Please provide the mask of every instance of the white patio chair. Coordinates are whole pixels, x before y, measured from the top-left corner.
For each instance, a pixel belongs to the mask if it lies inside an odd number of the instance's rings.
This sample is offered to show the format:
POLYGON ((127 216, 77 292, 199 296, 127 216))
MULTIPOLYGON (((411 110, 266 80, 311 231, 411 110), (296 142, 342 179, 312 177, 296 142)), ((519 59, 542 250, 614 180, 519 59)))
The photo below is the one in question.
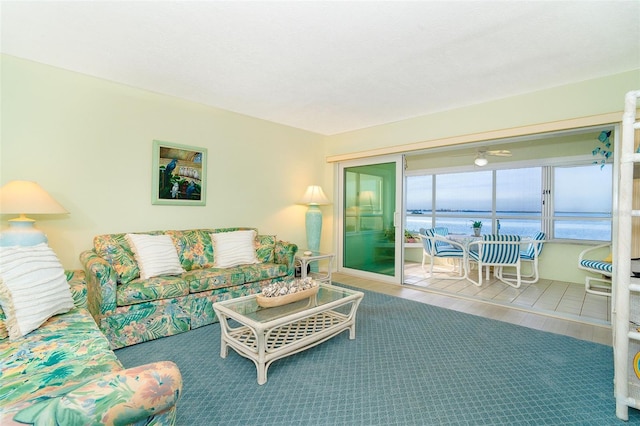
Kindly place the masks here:
POLYGON ((473 261, 478 263, 478 281, 475 281, 467 275, 467 279, 477 286, 481 286, 483 281, 483 268, 487 267, 487 279, 489 272, 488 267, 494 266, 496 278, 508 285, 518 289, 521 284, 521 264, 520 253, 521 237, 517 235, 483 235, 483 239, 469 243, 469 249, 467 259, 467 270, 469 270, 469 262, 473 261), (507 277, 502 274, 503 267, 514 267, 516 271, 515 277, 507 277))
MULTIPOLYGON (((448 228, 444 227, 435 227, 428 230, 425 228, 419 228, 419 235, 427 235, 431 236, 438 235, 444 237, 448 236, 448 228)), ((431 258, 433 250, 433 245, 430 240, 425 244, 424 240, 420 240, 423 241, 423 247, 422 266, 423 270, 427 258, 431 258)), ((438 246, 442 246, 442 242, 439 242, 438 246)))
POLYGON ((593 251, 607 247, 611 248, 611 243, 606 243, 600 245, 588 248, 584 250, 579 254, 578 263, 578 268, 597 275, 597 277, 587 276, 585 280, 585 290, 587 293, 607 296, 611 296, 611 287, 612 263, 601 260, 595 260, 585 258, 593 251))
MULTIPOLYGON (((442 279, 463 279, 467 277, 467 271, 466 267, 467 263, 467 251, 463 245, 447 239, 441 234, 447 228, 432 228, 430 229, 421 229, 421 233, 419 236, 423 245, 423 257, 422 266, 424 270, 426 257, 429 257, 430 261, 429 273, 434 278, 434 260, 437 258, 453 259, 456 261, 459 277, 443 276, 436 277, 442 279)), ((448 273, 456 272, 456 265, 454 264, 453 269, 444 272, 448 273)))
MULTIPOLYGON (((530 262, 530 272, 526 274, 521 273, 521 282, 523 283, 532 284, 537 282, 539 278, 538 260, 543 248, 546 235, 542 232, 538 232, 535 236, 531 238, 531 242, 528 243, 524 249, 522 249, 522 243, 520 251, 520 258, 521 262, 530 262)), ((502 272, 503 277, 515 277, 515 275, 509 271, 510 272, 502 272)))

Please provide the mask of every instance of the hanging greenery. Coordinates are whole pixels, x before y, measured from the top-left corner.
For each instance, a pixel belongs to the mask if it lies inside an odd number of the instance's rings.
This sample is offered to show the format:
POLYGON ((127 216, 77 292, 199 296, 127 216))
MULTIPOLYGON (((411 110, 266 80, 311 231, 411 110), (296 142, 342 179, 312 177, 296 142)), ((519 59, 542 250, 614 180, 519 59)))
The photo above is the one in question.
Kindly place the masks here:
POLYGON ((593 164, 600 164, 600 168, 602 169, 607 161, 612 155, 610 138, 611 130, 607 130, 601 132, 598 137, 599 144, 593 149, 592 154, 593 156, 600 157, 594 161, 593 164))

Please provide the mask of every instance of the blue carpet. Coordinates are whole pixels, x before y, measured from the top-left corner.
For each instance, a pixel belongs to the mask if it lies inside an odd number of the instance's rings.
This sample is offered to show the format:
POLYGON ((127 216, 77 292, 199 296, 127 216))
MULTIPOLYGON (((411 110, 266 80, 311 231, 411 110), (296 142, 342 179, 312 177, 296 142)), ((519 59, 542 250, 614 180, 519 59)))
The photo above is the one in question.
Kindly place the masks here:
MULTIPOLYGON (((274 362, 269 369, 267 384, 257 385, 255 365, 230 349, 227 359, 220 358, 220 332, 219 323, 182 334, 117 350, 116 354, 126 368, 160 360, 172 360, 178 364, 184 379, 183 395, 178 406, 178 425, 446 425, 623 425, 616 417, 613 390, 613 352, 611 347, 366 291, 358 312, 355 340, 348 340, 348 331, 306 351, 274 362)), ((640 411, 629 409, 630 423, 640 423, 640 411)))

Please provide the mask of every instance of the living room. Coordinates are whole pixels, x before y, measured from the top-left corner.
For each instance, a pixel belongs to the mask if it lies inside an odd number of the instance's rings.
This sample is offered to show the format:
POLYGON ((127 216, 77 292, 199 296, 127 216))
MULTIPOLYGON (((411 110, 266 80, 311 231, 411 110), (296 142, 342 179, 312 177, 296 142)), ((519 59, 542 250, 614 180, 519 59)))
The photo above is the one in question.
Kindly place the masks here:
MULTIPOLYGON (((631 57, 632 66, 620 59, 617 69, 598 68, 587 77, 551 79, 531 88, 512 87, 502 95, 485 94, 477 98, 457 99, 446 108, 418 114, 399 114, 395 118, 336 131, 309 130, 242 110, 205 103, 195 95, 206 88, 189 86, 190 76, 180 83, 191 98, 144 85, 145 76, 135 75, 135 69, 121 69, 122 81, 97 76, 88 65, 73 67, 74 51, 69 52, 69 66, 56 65, 55 57, 32 55, 19 49, 20 42, 28 31, 39 36, 29 39, 34 45, 50 36, 58 44, 55 34, 35 31, 42 16, 33 13, 39 5, 52 14, 51 6, 33 4, 22 11, 16 2, 2 2, 3 36, 1 62, 1 136, 0 185, 18 179, 36 181, 64 207, 69 214, 37 216, 36 226, 48 235, 49 244, 66 270, 83 269, 78 255, 92 246, 96 235, 126 232, 247 226, 296 244, 301 249, 306 248, 305 217, 307 207, 298 203, 308 185, 320 184, 333 204, 323 207, 321 251, 337 252, 339 219, 336 164, 342 161, 476 142, 486 139, 518 136, 619 122, 625 92, 639 88, 640 70, 638 66, 637 23, 631 27, 636 33, 622 39, 620 51, 631 57), (208 152, 206 202, 203 206, 154 205, 152 201, 153 140, 206 148, 208 152), (24 14, 35 19, 23 21, 24 14)), ((125 48, 123 40, 117 45, 73 45, 74 49, 96 49, 108 66, 110 56, 125 48)), ((193 69, 202 67, 197 55, 176 58, 160 55, 153 64, 160 71, 167 62, 183 61, 193 69)), ((76 39, 91 31, 92 19, 70 30, 76 39)), ((247 61, 247 67, 260 66, 235 53, 225 61, 247 61)), ((249 23, 262 21, 259 13, 244 15, 249 23)), ((233 98, 232 93, 207 94, 215 99, 233 98)), ((13 217, 2 214, 2 228, 13 217)), ((631 8, 632 2, 618 2, 620 8, 631 8)), ((322 92, 324 81, 308 95, 322 92)), ((163 32, 153 25, 146 32, 163 32)), ((615 31, 609 20, 606 31, 615 31)), ((275 114, 279 104, 269 105, 275 114)), ((552 60, 541 56, 537 62, 552 60)), ((217 358, 216 347, 210 352, 217 358)))

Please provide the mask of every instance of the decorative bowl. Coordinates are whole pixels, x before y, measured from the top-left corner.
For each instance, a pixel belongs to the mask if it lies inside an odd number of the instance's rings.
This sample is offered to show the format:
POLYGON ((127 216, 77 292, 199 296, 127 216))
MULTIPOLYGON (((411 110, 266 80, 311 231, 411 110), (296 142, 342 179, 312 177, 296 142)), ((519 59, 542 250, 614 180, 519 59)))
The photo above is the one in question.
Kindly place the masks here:
POLYGON ((255 297, 259 306, 266 308, 275 307, 291 303, 308 298, 313 296, 318 293, 319 287, 315 285, 314 287, 304 290, 299 291, 294 293, 288 294, 281 296, 277 296, 269 297, 259 294, 255 297))

